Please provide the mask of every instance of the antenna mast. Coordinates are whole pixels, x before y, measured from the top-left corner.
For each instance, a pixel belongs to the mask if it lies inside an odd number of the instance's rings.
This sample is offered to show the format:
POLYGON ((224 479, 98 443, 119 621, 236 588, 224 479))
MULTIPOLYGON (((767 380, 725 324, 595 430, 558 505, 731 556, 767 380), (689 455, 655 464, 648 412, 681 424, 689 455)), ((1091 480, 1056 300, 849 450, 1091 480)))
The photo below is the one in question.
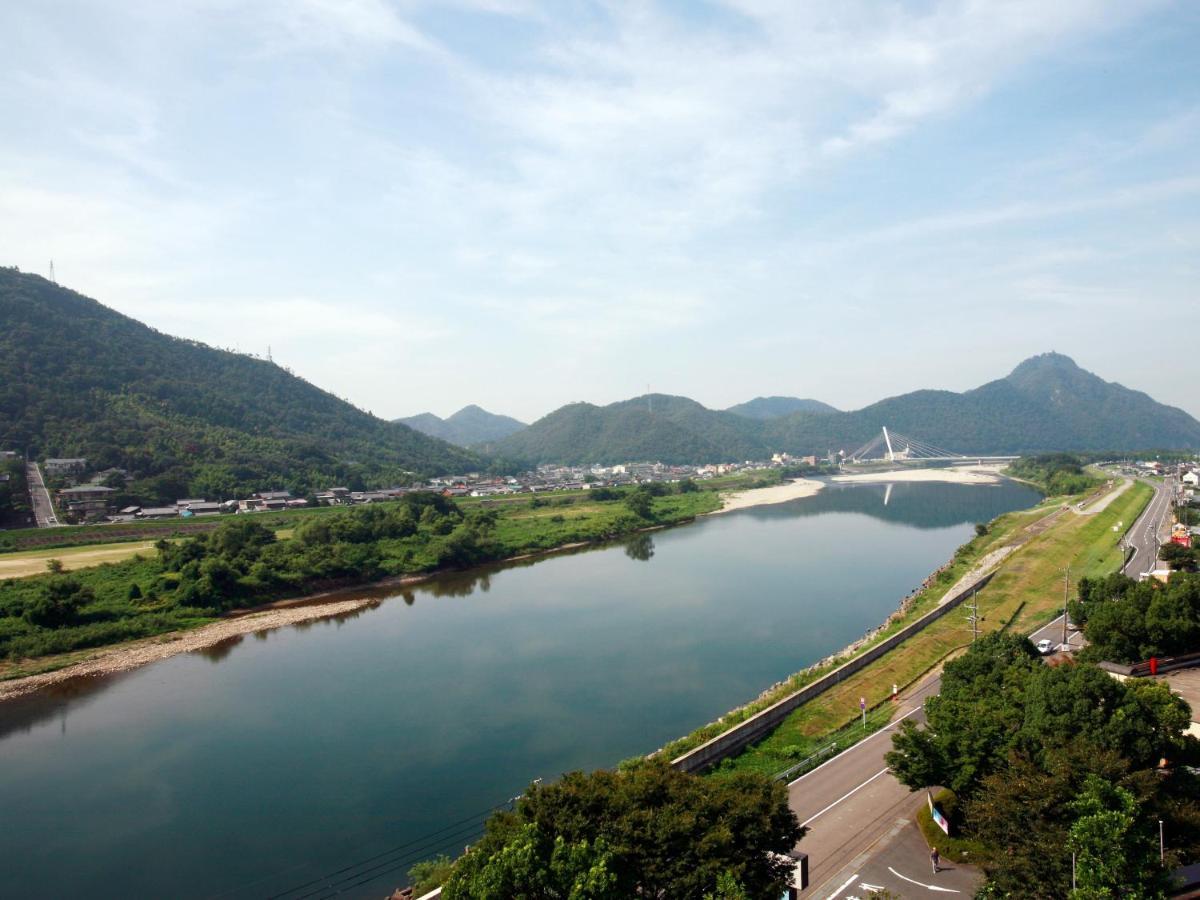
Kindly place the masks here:
POLYGON ((56 276, 55 272, 55 268, 53 260, 51 258, 49 265, 49 280, 53 283, 57 284, 56 276))

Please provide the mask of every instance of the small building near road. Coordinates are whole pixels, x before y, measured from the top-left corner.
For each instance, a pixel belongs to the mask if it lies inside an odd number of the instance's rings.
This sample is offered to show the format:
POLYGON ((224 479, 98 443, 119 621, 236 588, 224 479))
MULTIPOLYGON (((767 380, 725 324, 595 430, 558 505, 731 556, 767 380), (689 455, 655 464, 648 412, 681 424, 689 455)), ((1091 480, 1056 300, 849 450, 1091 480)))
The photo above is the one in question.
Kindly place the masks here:
POLYGON ((60 477, 84 472, 87 467, 87 458, 49 458, 44 461, 44 467, 47 475, 60 477))
POLYGON ((58 491, 59 502, 68 514, 78 519, 90 519, 102 517, 107 514, 110 495, 117 492, 113 489, 105 486, 88 484, 71 487, 58 491))
POLYGON ((179 509, 173 505, 168 507, 162 507, 142 508, 138 516, 143 519, 162 519, 176 517, 179 515, 179 509))

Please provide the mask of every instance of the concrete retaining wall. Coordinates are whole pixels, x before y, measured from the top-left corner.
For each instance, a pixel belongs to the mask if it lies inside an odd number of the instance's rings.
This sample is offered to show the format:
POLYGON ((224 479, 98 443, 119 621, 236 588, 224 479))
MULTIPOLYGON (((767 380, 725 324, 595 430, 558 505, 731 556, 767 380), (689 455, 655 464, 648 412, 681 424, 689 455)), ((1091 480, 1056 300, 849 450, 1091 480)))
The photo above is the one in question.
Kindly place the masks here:
POLYGON ((670 765, 687 772, 699 772, 738 752, 771 731, 795 709, 828 690, 847 677, 861 670, 957 607, 974 591, 986 585, 995 573, 988 574, 899 631, 838 668, 694 749, 673 760, 670 765))

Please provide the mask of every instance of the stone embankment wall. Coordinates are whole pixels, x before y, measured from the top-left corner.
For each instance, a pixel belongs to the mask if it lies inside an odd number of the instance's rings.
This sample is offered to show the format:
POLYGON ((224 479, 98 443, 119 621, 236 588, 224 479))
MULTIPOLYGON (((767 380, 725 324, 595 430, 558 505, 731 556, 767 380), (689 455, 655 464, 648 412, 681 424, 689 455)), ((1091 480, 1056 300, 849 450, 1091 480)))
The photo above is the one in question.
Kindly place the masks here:
MULTIPOLYGON (((672 766, 687 772, 699 772, 738 752, 771 731, 794 710, 872 663, 961 604, 972 592, 986 585, 995 573, 989 573, 941 603, 922 617, 831 672, 694 749, 672 760, 672 766)), ((896 615, 901 615, 906 610, 904 605, 874 634, 886 627, 896 615)), ((850 652, 871 639, 869 635, 849 648, 850 652)), ((905 602, 911 605, 911 597, 905 602)))

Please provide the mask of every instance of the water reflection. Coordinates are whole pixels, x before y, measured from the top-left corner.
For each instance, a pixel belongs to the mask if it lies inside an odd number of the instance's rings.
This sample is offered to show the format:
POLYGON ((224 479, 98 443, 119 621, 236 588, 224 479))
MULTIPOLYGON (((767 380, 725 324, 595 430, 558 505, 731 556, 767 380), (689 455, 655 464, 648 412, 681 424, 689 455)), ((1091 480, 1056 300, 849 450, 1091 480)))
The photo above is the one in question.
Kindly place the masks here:
POLYGON ((244 635, 235 635, 207 647, 194 651, 200 656, 215 664, 224 660, 244 639, 244 635))
POLYGON ((639 561, 649 561, 654 555, 655 550, 653 537, 648 533, 641 533, 635 535, 627 540, 624 547, 625 554, 628 558, 639 561))
POLYGON ((61 723, 60 732, 66 733, 68 713, 76 711, 93 702, 106 690, 124 679, 137 674, 134 670, 114 674, 73 678, 50 684, 34 693, 3 702, 0 706, 0 740, 13 733, 28 732, 40 723, 57 718, 61 723))
POLYGON ((1005 481, 989 485, 968 485, 919 482, 900 482, 869 484, 847 484, 829 483, 816 495, 787 503, 744 509, 732 514, 767 519, 817 516, 831 512, 860 513, 874 518, 927 530, 986 521, 1013 509, 1036 503, 1037 493, 1028 487, 1005 481))

